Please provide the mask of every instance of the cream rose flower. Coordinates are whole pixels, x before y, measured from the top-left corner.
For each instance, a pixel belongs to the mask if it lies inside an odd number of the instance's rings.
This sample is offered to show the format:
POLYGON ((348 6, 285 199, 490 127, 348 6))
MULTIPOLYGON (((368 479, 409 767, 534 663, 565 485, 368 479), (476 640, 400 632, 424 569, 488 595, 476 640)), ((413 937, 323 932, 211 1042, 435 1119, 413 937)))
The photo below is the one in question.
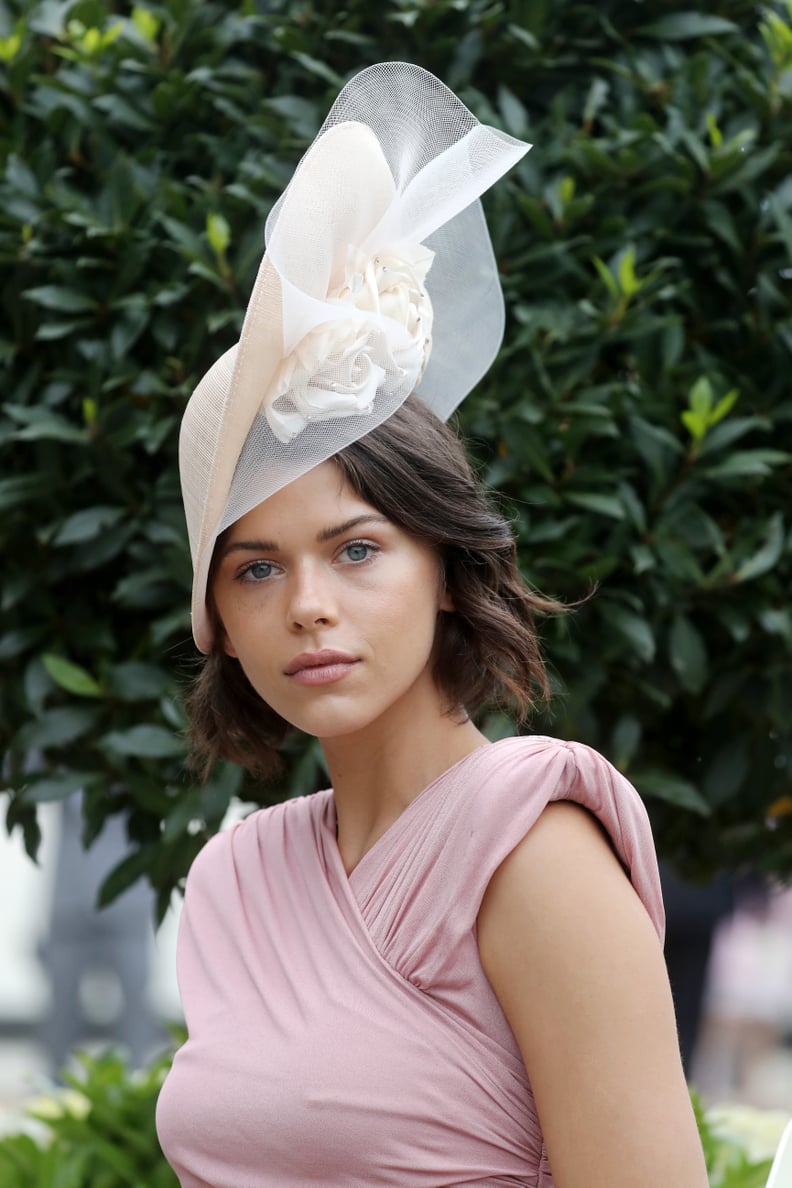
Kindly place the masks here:
POLYGON ((343 285, 328 294, 328 300, 339 304, 339 318, 315 326, 281 362, 264 406, 272 432, 284 443, 293 439, 312 421, 352 415, 366 415, 372 411, 376 392, 389 374, 400 382, 407 376, 414 387, 421 378, 431 351, 432 306, 424 285, 434 254, 422 245, 401 245, 365 259, 357 248, 349 247, 343 285), (344 306, 375 316, 377 321, 344 317, 344 306), (397 324, 391 329, 387 320, 397 324))

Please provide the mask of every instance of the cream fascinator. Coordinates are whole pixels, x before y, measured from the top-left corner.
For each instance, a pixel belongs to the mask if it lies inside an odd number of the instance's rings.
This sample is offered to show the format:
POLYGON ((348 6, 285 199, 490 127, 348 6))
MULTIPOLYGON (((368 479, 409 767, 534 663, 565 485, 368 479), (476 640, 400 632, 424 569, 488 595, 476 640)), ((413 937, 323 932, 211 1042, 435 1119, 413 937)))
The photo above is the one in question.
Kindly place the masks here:
POLYGON ((447 86, 425 70, 407 63, 389 62, 366 68, 345 86, 266 223, 265 251, 246 312, 239 342, 216 362, 194 390, 184 414, 179 445, 181 482, 194 569, 192 612, 196 646, 208 653, 212 642, 205 601, 208 572, 217 535, 264 499, 385 421, 413 390, 444 420, 491 366, 503 336, 504 308, 496 265, 479 197, 526 153, 530 146, 478 121, 447 86))

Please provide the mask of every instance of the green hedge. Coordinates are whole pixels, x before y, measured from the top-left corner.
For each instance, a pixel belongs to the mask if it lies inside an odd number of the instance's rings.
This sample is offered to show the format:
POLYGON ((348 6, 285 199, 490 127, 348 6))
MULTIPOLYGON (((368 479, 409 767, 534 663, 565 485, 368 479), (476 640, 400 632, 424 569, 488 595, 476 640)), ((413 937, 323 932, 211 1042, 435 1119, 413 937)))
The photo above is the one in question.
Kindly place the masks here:
POLYGON ((132 1072, 120 1052, 108 1051, 97 1056, 79 1055, 78 1074, 65 1074, 68 1088, 29 1103, 20 1132, 0 1136, 0 1183, 6 1188, 178 1188, 178 1179, 165 1160, 156 1136, 155 1115, 157 1098, 173 1057, 169 1051, 144 1070, 132 1072))
POLYGON ((594 743, 628 774, 650 801, 660 849, 686 871, 703 876, 722 865, 792 874, 792 657, 790 492, 792 444, 792 5, 732 0, 695 12, 666 0, 607 0, 600 4, 434 0, 267 3, 172 0, 130 7, 101 0, 10 4, 0 31, 1 294, 0 547, 3 557, 0 697, 10 824, 36 849, 36 805, 86 788, 88 841, 111 812, 127 813, 132 853, 106 886, 107 899, 144 873, 159 890, 161 907, 235 794, 260 803, 322 783, 317 747, 295 748, 285 783, 258 789, 225 764, 202 789, 184 772, 178 687, 194 668, 188 613, 190 569, 174 459, 179 416, 196 379, 235 337, 262 245, 264 218, 345 78, 370 61, 401 57, 425 65, 451 84, 482 119, 536 142, 536 149, 486 200, 510 314, 504 352, 460 415, 487 480, 503 492, 518 526, 525 575, 549 593, 577 600, 596 579, 600 590, 570 622, 548 625, 545 638, 560 697, 534 727, 594 743))

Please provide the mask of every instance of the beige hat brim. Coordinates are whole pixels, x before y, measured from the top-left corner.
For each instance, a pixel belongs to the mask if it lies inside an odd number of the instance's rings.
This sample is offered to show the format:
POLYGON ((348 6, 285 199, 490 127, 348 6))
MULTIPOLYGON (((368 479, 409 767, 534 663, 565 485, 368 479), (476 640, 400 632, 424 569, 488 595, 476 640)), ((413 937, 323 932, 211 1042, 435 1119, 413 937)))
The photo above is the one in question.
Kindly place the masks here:
POLYGON ((327 129, 308 150, 268 224, 268 244, 252 290, 238 343, 217 360, 196 387, 185 411, 179 442, 180 467, 187 520, 199 526, 190 541, 194 562, 192 609, 193 634, 200 651, 209 652, 212 640, 206 607, 206 589, 212 555, 239 456, 283 356, 292 348, 283 320, 282 275, 309 300, 322 301, 342 275, 346 245, 358 243, 381 221, 395 193, 394 181, 377 138, 366 125, 348 122, 327 129), (195 486, 198 506, 190 505, 191 487, 195 486))

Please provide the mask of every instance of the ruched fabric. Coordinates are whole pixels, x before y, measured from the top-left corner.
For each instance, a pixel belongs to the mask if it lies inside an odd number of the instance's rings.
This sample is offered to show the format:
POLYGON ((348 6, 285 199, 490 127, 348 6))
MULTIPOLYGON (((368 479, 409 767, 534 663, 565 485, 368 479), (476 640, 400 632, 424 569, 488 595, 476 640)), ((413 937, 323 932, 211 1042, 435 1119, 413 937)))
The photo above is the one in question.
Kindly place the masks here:
POLYGON ((550 801, 568 799, 584 805, 601 821, 661 937, 664 913, 647 814, 634 788, 603 758, 587 747, 537 736, 508 739, 477 749, 425 788, 347 876, 337 847, 331 790, 254 813, 207 844, 190 869, 180 930, 177 974, 190 1038, 178 1053, 160 1097, 157 1122, 162 1146, 184 1188, 375 1188, 508 1188, 552 1188, 552 1179, 528 1077, 515 1040, 480 964, 475 922, 489 879, 550 801))

